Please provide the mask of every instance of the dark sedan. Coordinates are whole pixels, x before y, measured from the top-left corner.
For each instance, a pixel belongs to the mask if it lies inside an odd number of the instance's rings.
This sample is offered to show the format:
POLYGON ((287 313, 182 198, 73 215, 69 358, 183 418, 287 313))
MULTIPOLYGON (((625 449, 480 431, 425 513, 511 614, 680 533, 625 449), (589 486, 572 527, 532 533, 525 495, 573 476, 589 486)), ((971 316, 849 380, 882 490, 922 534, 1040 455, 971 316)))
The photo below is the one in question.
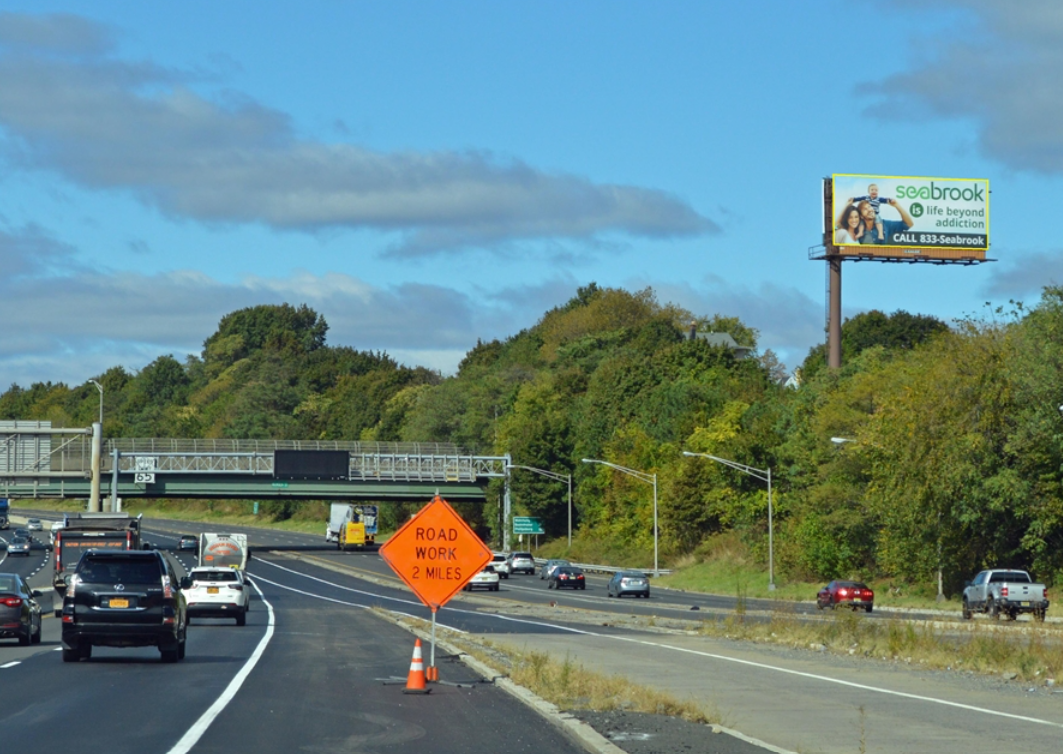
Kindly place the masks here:
POLYGON ((586 587, 585 578, 582 570, 574 566, 559 566, 554 569, 549 578, 548 584, 548 588, 552 589, 571 588, 584 590, 586 587))
POLYGON ((37 599, 42 593, 37 590, 31 590, 20 575, 11 573, 0 573, 0 638, 17 638, 21 646, 40 643, 41 639, 41 609, 37 599))
POLYGON ((817 594, 817 608, 822 609, 829 607, 833 609, 840 605, 857 609, 863 609, 869 613, 873 610, 874 593, 867 585, 860 582, 835 580, 831 582, 817 594))

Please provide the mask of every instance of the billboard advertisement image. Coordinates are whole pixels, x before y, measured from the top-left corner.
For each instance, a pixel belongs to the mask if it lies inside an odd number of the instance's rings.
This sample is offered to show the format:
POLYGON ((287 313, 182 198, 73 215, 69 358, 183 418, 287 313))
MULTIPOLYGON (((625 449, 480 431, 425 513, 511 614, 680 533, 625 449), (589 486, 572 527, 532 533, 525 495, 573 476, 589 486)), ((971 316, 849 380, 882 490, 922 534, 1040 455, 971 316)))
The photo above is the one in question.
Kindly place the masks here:
POLYGON ((832 176, 832 207, 831 211, 833 244, 842 255, 899 257, 910 254, 919 254, 945 258, 967 258, 984 259, 989 245, 989 186, 987 180, 836 174, 832 176))

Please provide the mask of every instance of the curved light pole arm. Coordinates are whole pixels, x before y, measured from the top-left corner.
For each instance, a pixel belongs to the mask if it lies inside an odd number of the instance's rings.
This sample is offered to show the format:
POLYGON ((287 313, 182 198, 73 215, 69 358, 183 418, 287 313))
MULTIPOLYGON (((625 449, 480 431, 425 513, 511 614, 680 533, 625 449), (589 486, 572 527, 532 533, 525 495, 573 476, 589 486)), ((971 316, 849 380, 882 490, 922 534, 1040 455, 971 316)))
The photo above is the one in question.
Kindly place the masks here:
POLYGON ((658 515, 658 495, 657 474, 644 472, 626 467, 599 459, 591 459, 583 458, 582 463, 600 464, 634 477, 642 481, 653 485, 653 524, 654 546, 654 576, 659 578, 659 538, 658 515))
POLYGON ((527 470, 540 475, 554 480, 567 482, 568 490, 568 545, 571 549, 572 539, 572 474, 561 474, 547 470, 523 465, 507 464, 507 469, 520 469, 527 470))
POLYGON ((683 456, 706 458, 744 473, 767 483, 769 530, 769 591, 775 591, 774 573, 773 542, 773 511, 771 469, 760 469, 733 461, 708 454, 683 451, 683 456))

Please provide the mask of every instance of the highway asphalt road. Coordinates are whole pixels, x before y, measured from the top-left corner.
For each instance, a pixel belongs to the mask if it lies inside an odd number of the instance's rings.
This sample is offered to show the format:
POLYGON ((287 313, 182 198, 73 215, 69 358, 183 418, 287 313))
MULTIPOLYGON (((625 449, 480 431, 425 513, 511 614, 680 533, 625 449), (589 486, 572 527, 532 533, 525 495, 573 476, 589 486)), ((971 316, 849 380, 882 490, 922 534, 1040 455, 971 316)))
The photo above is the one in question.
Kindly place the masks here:
MULTIPOLYGON (((170 751, 237 674, 267 633, 267 601, 276 613, 275 633, 248 680, 191 751, 238 747, 264 751, 321 750, 447 751, 452 740, 465 751, 569 751, 572 744, 494 687, 473 683, 470 688, 438 687, 429 698, 406 697, 378 679, 405 675, 413 645, 410 635, 364 609, 374 605, 425 618, 429 614, 393 576, 375 553, 339 553, 320 537, 247 529, 256 554, 249 569, 261 593, 244 630, 225 622, 197 621, 190 633, 189 658, 175 666, 160 665, 156 650, 97 650, 89 663, 63 666, 55 649, 58 625, 46 620, 45 643, 39 649, 0 642, 0 732, 22 731, 23 738, 2 740, 39 746, 44 729, 49 744, 84 746, 86 725, 94 745, 122 752, 125 739, 141 742, 136 751, 170 751), (78 734, 68 740, 54 738, 64 727, 78 734)), ((563 618, 590 610, 689 616, 692 603, 709 612, 721 610, 711 598, 656 590, 652 600, 607 600, 604 577, 592 576, 586 592, 553 592, 537 577, 514 577, 502 583, 502 592, 457 598, 440 613, 440 623, 474 635, 578 659, 582 664, 695 699, 722 714, 724 724, 787 752, 932 752, 943 754, 1007 750, 1058 752, 1063 734, 1063 697, 1043 687, 1032 693, 1015 684, 952 673, 931 673, 822 653, 628 629, 563 618), (554 620, 544 620, 526 606, 551 603, 570 608, 554 620)), ((148 540, 172 548, 181 533, 196 533, 203 526, 159 521, 146 523, 148 540)), ((443 680, 476 680, 460 663, 442 664, 443 680)), ((28 573, 43 561, 43 550, 14 566, 28 573)), ((35 585, 47 581, 48 569, 33 576, 35 585)))
MULTIPOLYGON (((365 609, 378 598, 320 584, 269 562, 275 558, 299 565, 285 557, 265 555, 249 569, 258 591, 244 628, 225 620, 196 620, 190 628, 186 660, 165 666, 154 648, 96 648, 90 661, 73 664, 62 663, 58 647, 60 624, 53 618, 45 619, 42 645, 20 648, 15 641, 0 641, 0 738, 4 752, 39 750, 131 752, 216 752, 253 751, 263 753, 370 751, 459 754, 475 751, 544 753, 584 751, 524 705, 457 662, 446 665, 446 679, 463 685, 435 685, 428 696, 402 694, 415 643, 411 634, 365 609)), ((46 558, 40 549, 29 558, 7 559, 0 569, 33 573, 46 558)), ((47 568, 32 577, 34 587, 43 588, 50 577, 47 568)), ((176 544, 155 532, 159 545, 176 544)))

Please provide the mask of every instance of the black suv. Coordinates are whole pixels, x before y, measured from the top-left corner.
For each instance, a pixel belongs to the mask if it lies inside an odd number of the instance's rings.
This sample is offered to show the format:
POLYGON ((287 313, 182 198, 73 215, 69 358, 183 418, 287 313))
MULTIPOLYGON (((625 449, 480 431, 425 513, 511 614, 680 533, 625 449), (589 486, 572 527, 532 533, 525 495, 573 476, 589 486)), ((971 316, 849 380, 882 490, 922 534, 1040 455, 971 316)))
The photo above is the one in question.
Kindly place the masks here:
POLYGON ((61 612, 63 661, 74 662, 91 657, 92 646, 158 646, 163 662, 175 662, 184 658, 187 626, 186 601, 181 590, 191 585, 179 564, 168 555, 159 551, 110 551, 94 549, 87 552, 81 557, 65 595, 61 612))

